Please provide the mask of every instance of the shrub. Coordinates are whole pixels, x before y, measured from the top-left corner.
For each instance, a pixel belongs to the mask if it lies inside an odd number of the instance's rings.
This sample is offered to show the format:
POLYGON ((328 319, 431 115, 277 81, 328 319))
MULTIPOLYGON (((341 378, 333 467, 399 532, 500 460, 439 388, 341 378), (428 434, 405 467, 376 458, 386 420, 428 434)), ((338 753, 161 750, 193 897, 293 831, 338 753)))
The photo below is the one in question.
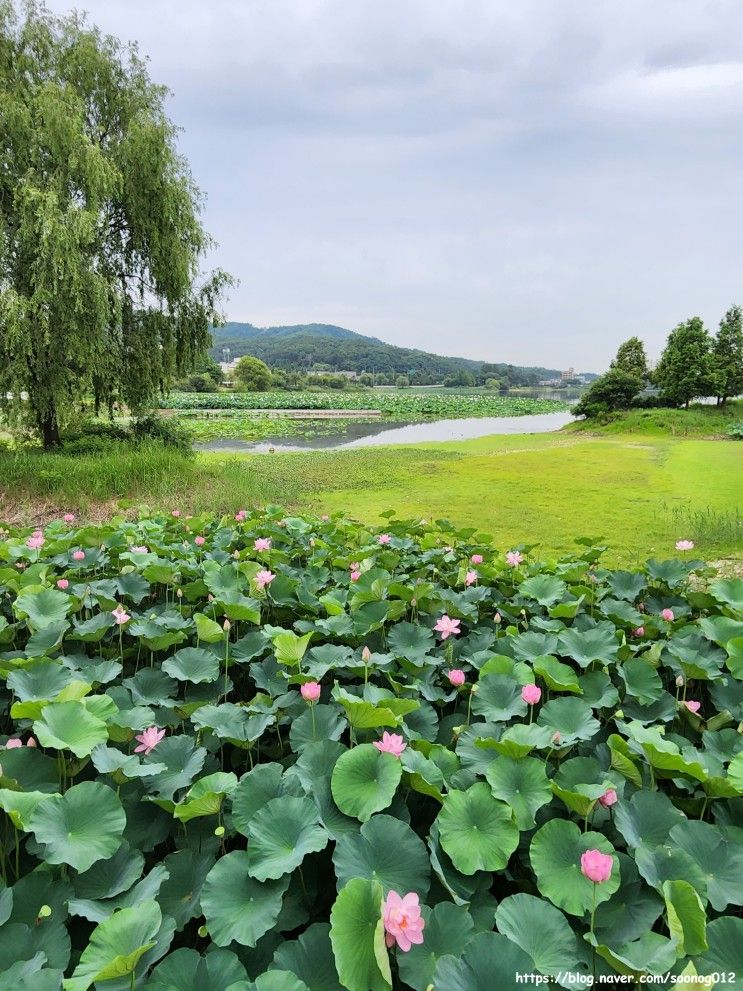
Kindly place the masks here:
POLYGON ((131 428, 131 437, 137 442, 148 440, 160 443, 167 447, 173 448, 185 454, 192 453, 192 435, 186 426, 176 420, 150 414, 134 421, 131 428))

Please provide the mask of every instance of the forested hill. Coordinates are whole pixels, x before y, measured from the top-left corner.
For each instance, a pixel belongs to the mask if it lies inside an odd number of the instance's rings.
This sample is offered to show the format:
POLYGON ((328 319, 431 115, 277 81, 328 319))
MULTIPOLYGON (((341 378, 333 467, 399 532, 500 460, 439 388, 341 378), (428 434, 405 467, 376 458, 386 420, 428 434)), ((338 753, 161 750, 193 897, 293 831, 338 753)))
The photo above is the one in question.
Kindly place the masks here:
POLYGON ((216 360, 223 360, 223 349, 228 348, 231 359, 247 354, 259 357, 271 367, 289 370, 307 370, 320 365, 338 371, 372 372, 399 375, 410 375, 420 382, 439 381, 463 371, 476 375, 489 374, 497 378, 508 377, 513 385, 516 381, 531 382, 560 375, 556 369, 491 364, 465 358, 441 356, 418 350, 399 347, 334 325, 312 324, 259 328, 247 323, 230 322, 213 331, 214 345, 210 353, 216 360))

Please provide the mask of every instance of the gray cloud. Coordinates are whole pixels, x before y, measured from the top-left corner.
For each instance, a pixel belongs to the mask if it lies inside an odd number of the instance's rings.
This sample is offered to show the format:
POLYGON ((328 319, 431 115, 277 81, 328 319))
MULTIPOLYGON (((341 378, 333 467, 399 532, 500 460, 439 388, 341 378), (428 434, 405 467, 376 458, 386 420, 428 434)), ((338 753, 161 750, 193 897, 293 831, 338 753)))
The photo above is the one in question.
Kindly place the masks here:
POLYGON ((150 58, 152 77, 171 86, 171 114, 184 129, 180 143, 208 197, 205 219, 219 246, 211 259, 242 280, 228 306, 230 317, 260 323, 319 321, 340 323, 400 344, 497 360, 601 369, 624 337, 639 332, 656 354, 674 323, 697 312, 714 325, 730 301, 741 299, 739 162, 743 151, 743 58, 740 53, 743 7, 735 0, 627 0, 620 4, 594 0, 294 0, 87 0, 90 16, 102 29, 136 41, 150 58))

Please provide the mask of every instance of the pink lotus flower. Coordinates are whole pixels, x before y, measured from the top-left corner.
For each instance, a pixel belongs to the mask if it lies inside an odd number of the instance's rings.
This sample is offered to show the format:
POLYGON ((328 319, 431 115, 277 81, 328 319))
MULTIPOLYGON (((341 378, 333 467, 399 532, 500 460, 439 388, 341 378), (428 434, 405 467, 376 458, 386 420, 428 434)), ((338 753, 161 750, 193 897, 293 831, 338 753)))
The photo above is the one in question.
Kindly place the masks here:
POLYGON ((27 748, 28 747, 35 748, 37 747, 37 742, 33 736, 30 736, 26 743, 27 748))
POLYGON ((464 671, 460 669, 453 669, 448 672, 448 679, 451 685, 455 687, 460 687, 465 683, 466 679, 464 671))
POLYGON ((309 703, 314 703, 319 700, 321 693, 321 687, 317 682, 311 681, 301 685, 300 691, 304 700, 309 703))
POLYGON ((465 585, 468 587, 476 583, 478 577, 477 572, 473 570, 468 570, 465 576, 465 585))
POLYGON ((254 542, 254 549, 257 551, 267 551, 271 549, 272 542, 270 538, 257 538, 254 542))
POLYGON ((674 622, 674 614, 673 610, 669 608, 666 608, 661 611, 661 618, 668 622, 674 622))
POLYGON ((444 613, 439 619, 433 629, 440 633, 442 641, 446 640, 450 636, 455 636, 460 634, 460 620, 451 618, 444 613))
POLYGON ((176 519, 180 517, 182 515, 181 514, 180 510, 176 509, 171 512, 171 516, 176 519))
POLYGON ((371 652, 368 646, 364 646, 362 650, 361 657, 362 661, 365 665, 369 663, 371 659, 371 652))
POLYGON ((542 694, 542 689, 534 683, 523 685, 521 692, 521 697, 523 701, 530 705, 533 705, 539 702, 542 694))
POLYGON ((688 700, 684 702, 685 707, 691 712, 695 714, 699 711, 701 707, 701 702, 694 700, 688 700))
POLYGON ((155 725, 146 729, 134 738, 141 744, 135 748, 134 752, 138 753, 142 752, 146 755, 150 753, 159 743, 163 738, 165 734, 165 729, 158 729, 155 725))
POLYGON ((81 561, 85 559, 85 552, 82 550, 77 550, 71 555, 75 561, 81 561))
POLYGON ((635 637, 639 638, 644 636, 645 632, 643 625, 633 629, 632 634, 635 637))
POLYGON ((478 565, 483 563, 483 556, 480 554, 473 554, 470 559, 472 564, 478 565))
POLYGON ((361 566, 360 562, 351 562, 349 566, 349 570, 352 571, 360 571, 361 567, 361 566))
POLYGON ((381 741, 375 741, 373 745, 381 752, 386 753, 390 753, 398 758, 406 748, 406 744, 402 736, 397 734, 391 734, 385 731, 381 741))
POLYGON ((255 577, 255 582, 257 587, 262 590, 275 579, 276 575, 269 570, 260 570, 255 577))
POLYGON ((72 524, 75 520, 75 515, 71 513, 66 513, 63 518, 64 522, 68 524, 72 524))
POLYGON ((234 517, 235 521, 239 522, 243 522, 246 517, 246 510, 241 510, 236 513, 234 517))
POLYGON ((599 802, 603 807, 608 808, 614 805, 618 800, 617 792, 613 789, 609 789, 599 798, 599 802))
POLYGON ((194 538, 194 542, 196 546, 202 546, 206 543, 205 537, 204 537, 200 535, 194 538))
POLYGON ((142 545, 140 546, 132 546, 130 549, 131 553, 149 553, 148 546, 142 545))
POLYGON ((57 580, 56 585, 60 590, 66 590, 69 586, 69 582, 66 578, 61 578, 57 580))
POLYGON ((559 746, 561 742, 561 735, 560 731, 555 731, 552 737, 551 741, 555 746, 559 746))
POLYGON ((131 618, 131 617, 125 610, 123 606, 119 604, 111 611, 117 625, 121 626, 128 622, 131 618))
POLYGON ((377 537, 379 545, 385 545, 389 544, 391 540, 391 535, 384 533, 386 534, 381 534, 377 537))
POLYGON ((26 545, 29 549, 34 550, 38 550, 42 547, 45 542, 43 536, 35 534, 26 539, 26 545))
POLYGON ((693 549, 695 545, 693 541, 684 539, 676 542, 675 546, 678 551, 688 551, 693 549))
POLYGON ((608 880, 611 875, 613 868, 613 860, 612 856, 603 854, 598 849, 592 849, 584 852, 581 856, 581 871, 584 876, 595 883, 602 883, 608 880))
POLYGON ((324 514, 320 517, 323 522, 327 522, 330 520, 330 516, 328 514, 324 514))
POLYGON ((21 748, 23 745, 22 741, 18 738, 11 738, 7 740, 5 745, 6 749, 12 749, 21 748))
POLYGON ((392 947, 396 943, 403 952, 408 952, 413 944, 423 944, 423 930, 425 926, 425 921, 421 915, 418 895, 411 892, 402 897, 394 890, 390 890, 385 901, 382 906, 382 916, 385 933, 385 942, 388 947, 392 947))
POLYGON ((513 567, 518 567, 524 560, 523 556, 520 552, 516 551, 509 551, 506 555, 506 560, 507 564, 513 567))
POLYGON ((352 582, 356 582, 359 580, 361 576, 361 572, 357 570, 355 570, 350 573, 350 579, 352 582))

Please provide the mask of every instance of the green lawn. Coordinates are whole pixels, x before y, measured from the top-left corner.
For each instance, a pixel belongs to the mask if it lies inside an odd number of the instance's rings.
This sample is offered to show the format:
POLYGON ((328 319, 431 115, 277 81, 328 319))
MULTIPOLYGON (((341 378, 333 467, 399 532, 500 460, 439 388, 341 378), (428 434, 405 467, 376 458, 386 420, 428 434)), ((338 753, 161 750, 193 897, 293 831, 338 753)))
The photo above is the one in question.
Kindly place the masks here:
POLYGON ((515 544, 538 542, 544 554, 567 551, 577 535, 603 535, 612 546, 611 560, 627 564, 672 552, 676 538, 694 538, 700 554, 710 559, 743 557, 743 443, 628 435, 560 434, 495 436, 464 442, 275 455, 201 455, 190 460, 153 447, 136 451, 123 447, 103 456, 0 454, 0 517, 35 521, 69 509, 99 517, 141 504, 193 512, 205 509, 232 512, 243 506, 272 502, 322 512, 343 511, 363 519, 375 520, 390 507, 402 515, 442 518, 484 529, 504 550, 515 544))

